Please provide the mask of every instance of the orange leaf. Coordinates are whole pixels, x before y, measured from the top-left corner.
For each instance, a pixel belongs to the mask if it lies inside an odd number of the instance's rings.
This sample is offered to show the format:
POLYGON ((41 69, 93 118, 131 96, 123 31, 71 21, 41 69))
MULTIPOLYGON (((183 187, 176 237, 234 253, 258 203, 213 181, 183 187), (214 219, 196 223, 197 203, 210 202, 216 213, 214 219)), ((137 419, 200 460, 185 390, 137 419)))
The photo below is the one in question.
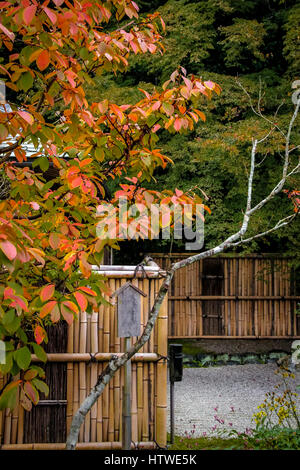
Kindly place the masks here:
POLYGON ((75 298, 82 311, 85 311, 88 305, 88 302, 86 298, 83 294, 79 292, 75 292, 74 295, 75 298))
POLYGON ((97 295, 94 291, 87 287, 83 286, 80 287, 76 290, 81 290, 91 296, 95 296, 97 295))
POLYGON ((40 318, 43 318, 47 315, 54 309, 55 305, 57 305, 57 301, 51 301, 49 302, 43 306, 39 314, 40 318))
POLYGON ((41 71, 45 70, 48 66, 50 62, 50 56, 48 51, 46 50, 42 50, 42 51, 37 58, 36 62, 38 67, 41 71))
POLYGON ((37 344, 41 344, 46 336, 46 332, 45 331, 42 327, 38 325, 35 329, 34 332, 34 336, 37 344))
POLYGON ((53 296, 55 289, 55 285, 51 284, 52 285, 48 285, 44 287, 43 287, 40 293, 40 297, 43 302, 44 302, 48 300, 53 297, 53 296))

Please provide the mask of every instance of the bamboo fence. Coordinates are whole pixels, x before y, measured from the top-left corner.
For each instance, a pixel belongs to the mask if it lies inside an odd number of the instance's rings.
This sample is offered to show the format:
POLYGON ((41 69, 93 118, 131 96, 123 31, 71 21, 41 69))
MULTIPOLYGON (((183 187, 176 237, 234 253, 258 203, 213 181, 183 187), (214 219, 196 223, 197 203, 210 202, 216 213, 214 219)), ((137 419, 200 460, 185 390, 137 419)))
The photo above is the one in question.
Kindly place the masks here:
MULTIPOLYGON (((220 338, 237 339, 293 339, 300 338, 300 316, 296 314, 297 305, 300 301, 299 283, 295 270, 291 265, 291 258, 276 255, 220 255, 199 261, 176 272, 169 290, 168 305, 168 335, 169 339, 182 338, 205 338, 216 339, 220 338)), ((190 255, 186 253, 175 253, 170 255, 154 253, 150 255, 162 269, 167 270, 171 263, 181 260, 190 255)))
MULTIPOLYGON (((65 331, 66 344, 64 350, 48 350, 48 356, 46 380, 50 388, 49 397, 45 397, 31 412, 25 412, 19 404, 13 412, 6 410, 0 413, 0 437, 1 449, 64 449, 66 437, 70 428, 73 417, 79 406, 95 384, 99 375, 113 354, 121 354, 124 350, 124 339, 117 337, 117 305, 105 306, 101 305, 99 311, 90 315, 83 312, 65 331), (38 421, 31 416, 38 409, 38 421), (36 431, 37 427, 41 428, 41 432, 36 431)), ((167 297, 161 307, 157 321, 148 343, 131 360, 132 374, 131 406, 132 410, 132 448, 147 449, 166 446, 167 428, 167 297)), ((124 375, 122 369, 113 377, 101 396, 88 414, 80 430, 77 449, 120 449, 122 445, 122 408, 124 375)), ((134 273, 134 266, 123 269, 110 266, 101 268, 101 274, 105 273, 112 293, 129 279, 148 296, 141 299, 141 332, 146 323, 156 295, 160 287, 164 273, 156 269, 146 269, 146 278, 142 272, 134 273)), ((0 377, 0 388, 5 382, 5 377, 0 377)), ((38 361, 37 357, 33 355, 33 361, 38 361)), ((51 334, 48 340, 51 344, 51 334)))

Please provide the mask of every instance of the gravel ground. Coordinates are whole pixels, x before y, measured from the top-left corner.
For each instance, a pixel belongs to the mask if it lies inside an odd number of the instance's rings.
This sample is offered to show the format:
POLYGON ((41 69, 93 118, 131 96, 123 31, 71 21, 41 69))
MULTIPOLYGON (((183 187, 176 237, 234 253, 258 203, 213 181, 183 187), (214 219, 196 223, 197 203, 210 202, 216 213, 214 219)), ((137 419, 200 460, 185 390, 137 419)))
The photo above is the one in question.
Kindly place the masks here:
MULTIPOLYGON (((274 386, 283 380, 274 372, 279 368, 273 363, 267 364, 253 364, 200 368, 184 368, 182 382, 175 382, 175 435, 184 435, 194 430, 194 436, 199 436, 205 432, 208 436, 214 434, 213 428, 216 424, 218 429, 229 429, 233 428, 241 432, 253 426, 252 417, 253 413, 257 411, 257 406, 264 401, 266 393, 274 390, 274 386), (217 423, 215 416, 224 420, 224 424, 217 423)), ((291 381, 291 388, 300 383, 300 370, 296 371, 296 380, 291 381)), ((170 427, 170 417, 168 423, 170 427)))

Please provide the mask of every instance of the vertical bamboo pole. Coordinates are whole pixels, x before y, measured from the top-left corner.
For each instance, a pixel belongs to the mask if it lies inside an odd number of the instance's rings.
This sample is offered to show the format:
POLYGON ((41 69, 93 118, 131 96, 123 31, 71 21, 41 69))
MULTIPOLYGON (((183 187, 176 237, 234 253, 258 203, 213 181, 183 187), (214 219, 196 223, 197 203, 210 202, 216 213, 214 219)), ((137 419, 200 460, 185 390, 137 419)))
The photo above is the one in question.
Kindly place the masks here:
MULTIPOLYGON (((97 442, 103 442, 103 394, 97 399, 97 442)), ((99 352, 105 352, 104 345, 104 307, 102 304, 99 308, 98 321, 98 348, 99 352)), ((103 369, 103 364, 99 363, 97 368, 99 376, 102 373, 103 369)))
MULTIPOLYGON (((290 335, 294 335, 293 322, 293 318, 292 311, 291 307, 292 303, 291 301, 286 301, 286 306, 288 322, 288 327, 287 334, 290 335)), ((291 274, 291 270, 288 260, 287 263, 288 271, 287 282, 286 291, 286 295, 290 295, 290 290, 291 274)))
POLYGON ((11 421, 12 419, 10 410, 6 408, 5 411, 5 418, 4 437, 4 444, 10 444, 11 442, 11 421))
MULTIPOLYGON (((108 433, 108 442, 114 442, 114 385, 115 379, 113 378, 109 383, 109 410, 108 433)), ((107 308, 109 308, 110 334, 109 338, 110 352, 114 352, 115 342, 115 335, 114 337, 115 329, 115 307, 112 305, 107 308)), ((116 289, 116 284, 115 279, 112 278, 110 282, 110 287, 113 293, 116 289)))
MULTIPOLYGON (((74 362, 73 367, 73 414, 76 412, 79 407, 79 364, 74 362)), ((80 329, 80 325, 79 318, 75 319, 74 318, 73 326, 74 330, 73 343, 73 351, 75 352, 79 352, 79 343, 80 329)))
MULTIPOLYGON (((132 394, 131 411, 132 417, 131 415, 132 439, 135 443, 136 442, 138 441, 138 418, 137 397, 137 363, 132 363, 132 394)), ((123 399, 124 401, 124 396, 123 399)))
MULTIPOLYGON (((224 277, 224 295, 228 297, 228 259, 224 259, 223 261, 224 277)), ((224 329, 223 329, 225 337, 226 336, 228 336, 228 302, 229 304, 228 300, 225 300, 224 303, 224 316, 223 321, 224 329)))
MULTIPOLYGON (((274 302, 274 314, 275 330, 274 334, 277 336, 281 335, 280 334, 279 332, 280 324, 280 319, 278 305, 279 302, 276 299, 274 302)), ((277 260, 274 266, 274 296, 278 296, 279 289, 278 288, 278 262, 277 260)))
MULTIPOLYGON (((162 360, 157 363, 157 393, 156 416, 156 441, 160 447, 166 447, 166 441, 167 431, 166 427, 167 415, 167 364, 166 360, 162 360)), ((167 355, 167 299, 166 297, 162 303, 157 321, 158 335, 158 346, 157 351, 159 355, 166 357, 167 355)))
MULTIPOLYGON (((98 351, 98 312, 93 312, 91 316, 91 353, 94 354, 98 351)), ((97 438, 97 403, 91 408, 91 434, 90 438, 91 442, 96 442, 97 438)), ((92 362, 91 366, 91 372, 90 376, 91 378, 90 389, 95 385, 97 381, 98 371, 98 367, 97 363, 92 362)))
POLYGON ((148 386, 149 384, 149 375, 148 364, 146 363, 142 363, 143 369, 143 409, 142 430, 142 441, 149 441, 149 405, 150 399, 148 386))
MULTIPOLYGON (((0 444, 2 444, 3 431, 4 419, 4 413, 1 409, 0 412, 0 444)), ((0 389, 2 389, 4 385, 4 379, 3 375, 0 374, 0 389)))
MULTIPOLYGON (((109 387, 105 387, 105 388, 102 394, 103 399, 102 403, 103 415, 103 440, 108 441, 109 416, 109 387)), ((103 330, 103 352, 109 352, 110 346, 110 310, 106 305, 104 309, 103 330)), ((112 283, 110 279, 110 288, 112 288, 112 283)), ((105 365, 102 366, 105 367, 105 365)))
MULTIPOLYGON (((80 317, 80 337, 79 352, 83 353, 86 352, 87 330, 87 316, 86 312, 81 312, 80 317)), ((84 362, 79 363, 79 399, 81 404, 85 398, 87 394, 86 381, 86 366, 84 362)), ((84 424, 81 428, 79 436, 80 442, 88 442, 87 437, 88 437, 86 431, 89 427, 89 423, 88 416, 86 416, 84 424)))
MULTIPOLYGON (((120 371, 118 371, 114 378, 114 436, 114 440, 119 442, 120 436, 120 430, 122 415, 122 407, 120 407, 121 400, 120 379, 120 371)), ((117 316, 116 307, 115 305, 114 310, 115 321, 114 324, 115 352, 118 353, 120 352, 120 339, 117 334, 117 316)), ((116 290, 120 288, 120 280, 116 278, 115 283, 115 288, 116 290)))
MULTIPOLYGON (((73 400, 74 382, 74 378, 73 363, 69 362, 67 365, 67 406, 66 413, 67 435, 69 432, 73 416, 73 400)), ((67 353, 74 353, 74 321, 68 328, 68 332, 67 353)))
MULTIPOLYGON (((16 445, 17 441, 18 421, 19 410, 19 407, 20 406, 16 405, 12 412, 11 434, 11 443, 16 445)), ((19 403, 19 390, 18 388, 17 394, 17 398, 16 403, 19 403)), ((13 378, 18 379, 20 378, 20 374, 19 374, 15 377, 13 378)))
MULTIPOLYGON (((18 444, 22 444, 24 439, 24 409, 20 404, 19 407, 19 421, 18 425, 17 442, 18 444)), ((0 443, 1 441, 1 435, 0 437, 0 443)))
POLYGON ((142 441, 142 434, 143 412, 143 365, 140 361, 137 365, 137 400, 138 422, 138 441, 142 441))
MULTIPOLYGON (((256 276, 257 271, 258 273, 258 261, 256 257, 253 261, 254 265, 254 271, 252 279, 253 287, 253 294, 258 297, 258 286, 256 276)), ((259 334, 259 316, 258 301, 254 299, 254 316, 255 330, 254 332, 257 337, 259 334)))

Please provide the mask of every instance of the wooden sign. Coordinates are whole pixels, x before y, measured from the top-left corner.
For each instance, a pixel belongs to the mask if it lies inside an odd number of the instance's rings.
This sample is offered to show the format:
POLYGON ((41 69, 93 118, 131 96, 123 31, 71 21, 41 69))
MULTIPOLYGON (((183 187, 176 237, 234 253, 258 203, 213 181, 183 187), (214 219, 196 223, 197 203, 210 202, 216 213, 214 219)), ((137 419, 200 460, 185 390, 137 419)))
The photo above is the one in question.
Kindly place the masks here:
POLYGON ((114 293, 111 297, 117 297, 118 301, 117 307, 118 321, 118 337, 130 337, 139 336, 141 332, 141 302, 140 295, 146 297, 146 294, 137 287, 129 282, 127 282, 116 291, 114 293))

